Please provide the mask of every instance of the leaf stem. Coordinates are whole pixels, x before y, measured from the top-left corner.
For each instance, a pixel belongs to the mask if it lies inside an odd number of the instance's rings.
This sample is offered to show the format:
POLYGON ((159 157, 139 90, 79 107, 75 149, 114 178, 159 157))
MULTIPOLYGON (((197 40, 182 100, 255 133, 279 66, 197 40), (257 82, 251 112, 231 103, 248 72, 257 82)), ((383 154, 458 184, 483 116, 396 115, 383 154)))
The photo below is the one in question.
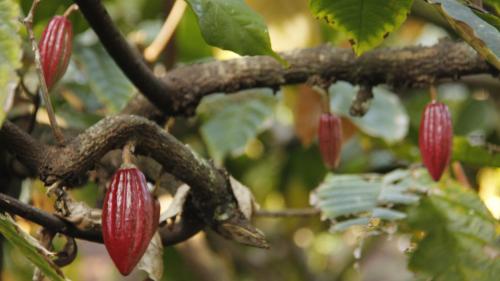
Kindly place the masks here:
POLYGON ((45 79, 41 62, 40 54, 37 43, 34 36, 33 28, 33 24, 34 12, 41 1, 42 0, 34 0, 28 14, 26 18, 23 19, 23 22, 27 29, 32 46, 32 49, 35 55, 35 61, 37 73, 40 83, 40 91, 41 99, 45 104, 49 119, 52 130, 55 138, 59 145, 63 145, 65 141, 62 132, 59 127, 56 120, 54 111, 50 99, 45 79))

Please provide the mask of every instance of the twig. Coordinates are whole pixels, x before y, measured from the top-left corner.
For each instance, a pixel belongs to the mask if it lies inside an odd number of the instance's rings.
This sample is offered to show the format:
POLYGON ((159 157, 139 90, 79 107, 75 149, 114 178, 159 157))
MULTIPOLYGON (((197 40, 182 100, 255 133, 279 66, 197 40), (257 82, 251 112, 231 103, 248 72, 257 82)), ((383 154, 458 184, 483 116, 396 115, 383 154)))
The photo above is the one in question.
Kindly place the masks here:
POLYGON ((253 215, 257 217, 268 217, 272 218, 287 217, 303 217, 316 216, 320 214, 320 210, 312 208, 306 208, 302 209, 293 209, 275 210, 277 211, 271 210, 256 210, 253 215))
POLYGON ((352 116, 360 117, 364 116, 369 109, 372 98, 373 100, 373 96, 372 87, 369 85, 360 85, 359 91, 358 91, 354 100, 351 105, 349 112, 352 116))
POLYGON ((163 50, 167 45, 182 17, 185 11, 187 5, 184 0, 176 0, 172 8, 170 13, 167 18, 159 33, 152 43, 144 50, 144 56, 147 61, 152 62, 156 60, 163 50))
MULTIPOLYGON (((0 193, 0 208, 5 211, 12 214, 17 215, 44 227, 54 232, 62 233, 68 236, 76 238, 99 243, 103 243, 102 234, 100 229, 80 229, 68 221, 27 204, 24 203, 12 197, 2 193, 0 193)), ((179 243, 188 239, 202 229, 203 224, 198 220, 189 218, 185 221, 184 217, 175 225, 173 230, 167 230, 165 227, 160 230, 163 245, 167 246, 179 243)))
POLYGON ((37 7, 41 0, 34 0, 27 16, 23 21, 27 29, 32 46, 32 49, 35 55, 35 61, 37 72, 38 77, 40 82, 40 93, 42 100, 45 104, 50 123, 54 136, 58 143, 60 145, 64 144, 64 136, 58 125, 56 120, 55 115, 51 101, 49 95, 48 90, 44 76, 43 69, 41 62, 40 54, 33 30, 33 23, 34 13, 37 7))

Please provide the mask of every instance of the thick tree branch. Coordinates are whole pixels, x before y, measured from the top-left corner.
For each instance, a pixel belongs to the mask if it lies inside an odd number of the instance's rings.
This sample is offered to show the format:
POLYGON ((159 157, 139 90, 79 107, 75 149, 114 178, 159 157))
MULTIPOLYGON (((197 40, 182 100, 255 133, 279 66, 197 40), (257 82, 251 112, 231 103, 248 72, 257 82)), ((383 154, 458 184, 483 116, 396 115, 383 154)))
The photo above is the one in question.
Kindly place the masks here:
MULTIPOLYGON (((123 71, 143 94, 158 108, 166 114, 173 115, 192 115, 197 105, 203 96, 217 92, 230 93, 245 89, 259 87, 269 87, 276 88, 282 85, 306 82, 315 77, 320 77, 327 81, 344 80, 354 84, 375 85, 384 83, 395 86, 423 86, 441 79, 456 79, 465 75, 487 73, 498 76, 498 71, 488 64, 471 48, 465 43, 455 43, 443 41, 431 47, 410 47, 398 49, 377 49, 357 58, 350 49, 333 48, 329 46, 298 50, 281 54, 289 63, 291 67, 285 68, 271 57, 246 57, 232 60, 199 64, 182 67, 171 71, 160 82, 145 65, 139 53, 132 50, 115 27, 100 0, 81 1, 75 0, 107 50, 123 71)), ((140 106, 135 108, 140 110, 155 108, 143 100, 140 106)))
MULTIPOLYGON (((57 216, 51 214, 27 204, 7 195, 0 193, 0 208, 9 213, 17 215, 42 226, 52 231, 62 233, 71 237, 77 238, 99 243, 103 243, 102 233, 101 233, 100 229, 84 230, 77 227, 71 223, 57 216)), ((201 223, 191 218, 186 220, 182 219, 172 227, 168 226, 161 227, 160 232, 164 246, 167 246, 179 243, 189 238, 203 228, 201 223)))
POLYGON ((193 203, 197 213, 205 223, 224 236, 228 238, 236 239, 240 242, 256 246, 266 246, 264 238, 244 217, 239 209, 231 189, 228 177, 224 172, 217 169, 209 162, 197 156, 194 152, 158 126, 153 122, 142 117, 125 115, 121 115, 106 118, 94 125, 62 147, 41 145, 7 120, 0 131, 0 141, 12 152, 22 156, 18 159, 28 166, 48 185, 59 182, 65 185, 72 186, 80 184, 85 177, 87 171, 110 150, 120 148, 129 140, 134 140, 137 153, 153 158, 168 172, 191 187, 193 203), (246 241, 241 237, 245 235, 254 234, 246 241))

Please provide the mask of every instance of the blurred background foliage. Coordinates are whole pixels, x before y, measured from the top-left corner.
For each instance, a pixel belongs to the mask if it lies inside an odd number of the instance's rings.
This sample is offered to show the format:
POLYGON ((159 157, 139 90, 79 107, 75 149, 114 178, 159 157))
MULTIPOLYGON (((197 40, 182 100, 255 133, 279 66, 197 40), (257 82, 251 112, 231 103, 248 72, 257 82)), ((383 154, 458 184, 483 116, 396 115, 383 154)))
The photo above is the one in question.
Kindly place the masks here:
MULTIPOLYGON (((321 104, 318 92, 306 85, 284 86, 275 93, 269 89, 254 89, 231 95, 212 95, 202 101, 194 118, 176 120, 170 132, 202 155, 226 167, 232 175, 251 189, 262 209, 309 208, 310 192, 319 186, 327 173, 322 163, 315 137, 321 104)), ((186 243, 166 248, 164 255, 165 274, 163 280, 389 280, 416 280, 417 276, 407 269, 408 257, 415 243, 412 231, 396 231, 398 225, 394 223, 384 225, 381 236, 361 228, 352 228, 344 232, 329 233, 329 223, 317 217, 255 218, 254 222, 266 235, 272 247, 269 251, 250 248, 226 241, 210 232, 197 235, 186 243)), ((381 85, 374 89, 375 98, 367 115, 361 118, 351 117, 348 110, 357 86, 340 81, 329 88, 332 109, 343 117, 344 141, 341 164, 335 173, 384 173, 420 162, 418 146, 418 130, 422 109, 429 100, 428 89, 394 89, 381 85)), ((453 159, 461 161, 471 184, 496 220, 500 218, 500 159, 484 149, 472 146, 485 143, 500 144, 500 82, 489 76, 472 76, 458 81, 446 81, 438 85, 439 98, 450 107, 455 135, 453 159)), ((51 94, 61 126, 77 131, 85 129, 105 116, 119 112, 136 91, 107 54, 80 13, 73 13, 70 18, 73 23, 75 35, 73 54, 68 72, 51 94)), ((349 47, 347 37, 313 18, 304 0, 246 0, 247 4, 264 17, 269 29, 273 50, 281 51, 314 46, 327 42, 340 47, 349 47)), ((107 0, 103 1, 115 22, 131 44, 141 51, 153 41, 172 5, 172 1, 107 0)), ((215 60, 234 58, 236 54, 209 46, 203 40, 194 13, 188 8, 167 50, 151 67, 160 75, 177 66, 215 60)), ((144 274, 137 272, 126 278, 120 277, 102 245, 79 240, 79 252, 77 260, 63 269, 68 278, 75 280, 142 280, 144 274)), ((447 27, 438 26, 419 16, 410 15, 400 29, 390 34, 383 46, 431 45, 443 38, 457 38, 447 27)), ((5 242, 2 280, 31 280, 33 267, 21 255, 5 242)), ((416 225, 425 230, 442 234, 450 229, 436 230, 448 217, 437 218, 441 210, 437 207, 427 215, 425 209, 414 207, 406 229, 416 225), (436 218, 435 226, 419 219, 419 213, 436 218)), ((39 180, 25 180, 20 199, 50 212, 52 204, 39 180)), ((37 38, 53 14, 60 14, 73 2, 62 1, 42 1, 35 18, 35 31, 37 38)), ((90 183, 71 192, 73 196, 97 207, 103 195, 102 188, 90 183)), ((23 79, 28 88, 34 91, 37 83, 27 39, 24 43, 23 79)), ((19 225, 32 234, 37 234, 38 226, 18 218, 19 225)), ((9 113, 10 117, 25 115, 31 108, 16 107, 9 113)), ((498 222, 489 222, 495 225, 493 243, 500 246, 498 222)), ((43 124, 48 124, 47 114, 41 109, 36 120, 43 124)), ((419 270, 421 260, 412 255, 411 269, 419 270)), ((31 0, 18 1, 25 14, 31 5, 31 0)), ((442 260, 437 269, 426 272, 432 275, 449 264, 442 260)), ((168 204, 168 194, 162 196, 162 208, 168 204)), ((477 266, 487 268, 485 260, 479 260, 477 266)), ((425 198, 427 206, 440 203, 425 198)), ((452 174, 448 171, 444 177, 447 182, 452 174)), ((474 280, 470 279, 442 279, 447 280, 474 280)))

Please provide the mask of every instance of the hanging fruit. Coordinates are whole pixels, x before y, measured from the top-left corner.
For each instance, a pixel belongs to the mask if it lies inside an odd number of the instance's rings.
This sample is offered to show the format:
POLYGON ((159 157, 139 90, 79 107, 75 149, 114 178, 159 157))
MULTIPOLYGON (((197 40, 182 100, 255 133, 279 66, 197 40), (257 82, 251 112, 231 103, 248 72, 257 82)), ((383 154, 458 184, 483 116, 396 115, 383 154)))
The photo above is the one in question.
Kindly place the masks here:
POLYGON ((55 84, 64 74, 68 66, 72 50, 72 39, 73 35, 71 22, 64 16, 54 16, 51 20, 43 32, 39 44, 40 57, 45 80, 48 89, 50 90, 55 84))
POLYGON ((103 206, 102 219, 102 230, 104 243, 109 254, 120 272, 124 275, 128 275, 138 263, 145 252, 158 226, 159 214, 160 211, 158 202, 150 192, 144 175, 139 169, 131 164, 127 164, 115 172, 108 187, 103 206))
POLYGON ((331 113, 323 113, 320 117, 318 132, 318 136, 319 146, 322 158, 325 165, 328 169, 333 169, 337 167, 339 163, 340 159, 340 155, 342 143, 342 125, 340 117, 337 116, 331 113))
POLYGON ((422 115, 419 133, 419 146, 423 162, 433 179, 437 181, 440 179, 444 171, 450 160, 452 148, 452 140, 453 136, 451 119, 448 107, 444 104, 434 100, 426 106, 422 115))

